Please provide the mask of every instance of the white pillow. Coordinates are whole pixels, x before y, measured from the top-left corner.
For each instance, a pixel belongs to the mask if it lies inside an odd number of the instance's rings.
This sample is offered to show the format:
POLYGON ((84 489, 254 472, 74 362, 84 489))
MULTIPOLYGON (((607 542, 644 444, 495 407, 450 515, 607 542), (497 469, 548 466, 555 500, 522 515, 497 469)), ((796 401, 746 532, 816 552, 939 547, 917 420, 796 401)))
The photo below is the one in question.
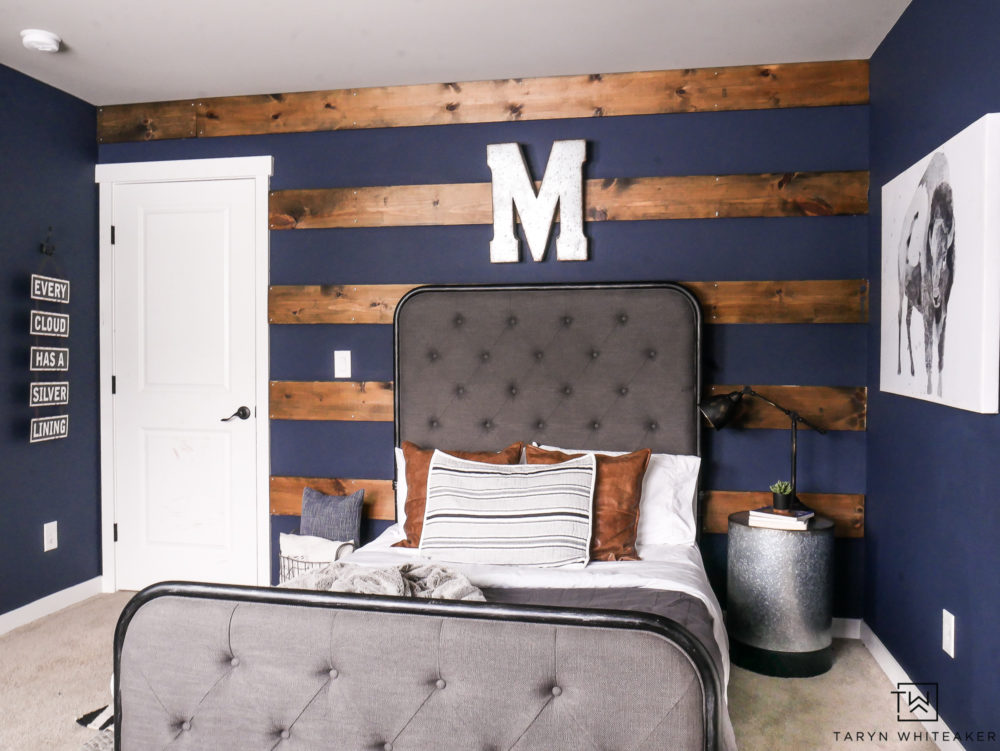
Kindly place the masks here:
POLYGON ((445 562, 545 566, 554 567, 584 565, 588 562, 592 523, 591 512, 597 461, 590 455, 551 465, 495 465, 460 459, 436 450, 430 461, 424 521, 419 548, 422 555, 445 562))
POLYGON ((405 504, 407 496, 406 470, 404 454, 401 447, 395 447, 394 452, 395 456, 396 476, 395 502, 396 506, 396 521, 400 526, 404 525, 406 519, 405 510, 405 504))
MULTIPOLYGON (((651 457, 644 478, 640 502, 636 544, 641 545, 672 544, 689 544, 695 542, 697 533, 696 504, 697 483, 701 460, 699 456, 662 454, 653 453, 651 457)), ((597 451, 561 448, 543 445, 539 448, 567 453, 598 453, 616 457, 629 452, 597 451)))

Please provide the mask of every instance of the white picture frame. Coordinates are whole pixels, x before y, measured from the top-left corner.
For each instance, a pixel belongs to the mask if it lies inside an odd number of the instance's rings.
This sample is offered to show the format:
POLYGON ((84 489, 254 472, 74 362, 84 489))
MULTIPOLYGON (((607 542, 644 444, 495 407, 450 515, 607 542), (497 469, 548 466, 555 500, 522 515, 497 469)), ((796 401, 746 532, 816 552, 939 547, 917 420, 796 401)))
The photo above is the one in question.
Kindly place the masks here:
POLYGON ((985 115, 882 187, 882 210, 880 390, 980 413, 997 413, 1000 390, 1000 214, 994 209, 1000 197, 1000 114, 985 115))

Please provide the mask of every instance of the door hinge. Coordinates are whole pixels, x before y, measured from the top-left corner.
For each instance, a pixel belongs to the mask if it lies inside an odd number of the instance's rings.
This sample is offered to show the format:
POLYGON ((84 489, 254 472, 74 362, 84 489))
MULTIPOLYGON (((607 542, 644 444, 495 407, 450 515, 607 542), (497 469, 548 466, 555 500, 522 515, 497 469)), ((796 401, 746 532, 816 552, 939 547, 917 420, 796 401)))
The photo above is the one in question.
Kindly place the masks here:
POLYGON ((111 224, 110 233, 110 241, 113 246, 116 242, 116 237, 115 226, 111 224))
POLYGON ((113 541, 116 542, 118 541, 118 527, 117 523, 113 523, 113 541))
POLYGON ((111 392, 113 395, 116 394, 116 376, 112 374, 111 383, 111 392))

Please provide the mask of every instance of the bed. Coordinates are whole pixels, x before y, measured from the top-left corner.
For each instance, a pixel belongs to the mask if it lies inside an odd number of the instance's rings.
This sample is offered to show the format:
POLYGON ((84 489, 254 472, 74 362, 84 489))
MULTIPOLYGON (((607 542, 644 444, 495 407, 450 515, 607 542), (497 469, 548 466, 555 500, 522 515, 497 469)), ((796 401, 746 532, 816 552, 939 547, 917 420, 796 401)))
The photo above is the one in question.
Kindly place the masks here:
MULTIPOLYGON (((128 751, 169 748, 408 749, 736 749, 724 699, 730 661, 721 610, 709 586, 695 540, 701 517, 694 491, 682 511, 640 506, 636 550, 641 560, 600 560, 573 566, 500 564, 492 548, 456 565, 487 596, 485 603, 169 582, 139 592, 123 613, 115 638, 116 748, 128 751)), ((677 284, 420 287, 399 302, 395 319, 395 444, 490 453, 519 442, 549 448, 625 453, 648 447, 656 458, 700 456, 700 311, 692 295, 677 284)), ((464 463, 433 453, 426 525, 419 548, 399 547, 407 537, 405 491, 400 490, 396 525, 348 557, 356 565, 382 568, 453 553, 432 543, 457 539, 431 515, 436 477, 476 474, 464 463)), ((573 469, 593 482, 594 458, 587 456, 538 468, 502 470, 520 476, 573 469)), ((652 465, 650 458, 643 486, 644 503, 652 465)))

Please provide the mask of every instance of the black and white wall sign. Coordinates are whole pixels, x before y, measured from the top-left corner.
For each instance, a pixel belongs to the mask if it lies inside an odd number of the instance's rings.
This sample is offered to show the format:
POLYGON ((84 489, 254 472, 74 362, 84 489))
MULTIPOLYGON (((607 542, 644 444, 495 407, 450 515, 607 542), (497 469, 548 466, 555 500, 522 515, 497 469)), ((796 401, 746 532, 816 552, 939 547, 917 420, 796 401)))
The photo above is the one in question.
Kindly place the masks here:
POLYGON ((31 274, 31 299, 67 304, 70 300, 70 281, 62 279, 33 274, 31 274))
POLYGON ((69 349, 56 347, 31 347, 30 352, 30 371, 68 371, 69 367, 69 349))
POLYGON ((33 443, 44 441, 60 439, 68 437, 68 415, 58 415, 54 416, 37 418, 32 418, 30 426, 30 442, 33 443))
POLYGON ((69 381, 61 382, 34 382, 30 384, 29 401, 29 407, 68 405, 69 401, 69 381))
POLYGON ((69 337, 70 316, 68 314, 54 313, 36 310, 31 310, 30 315, 30 335, 35 336, 51 336, 65 338, 69 337))

